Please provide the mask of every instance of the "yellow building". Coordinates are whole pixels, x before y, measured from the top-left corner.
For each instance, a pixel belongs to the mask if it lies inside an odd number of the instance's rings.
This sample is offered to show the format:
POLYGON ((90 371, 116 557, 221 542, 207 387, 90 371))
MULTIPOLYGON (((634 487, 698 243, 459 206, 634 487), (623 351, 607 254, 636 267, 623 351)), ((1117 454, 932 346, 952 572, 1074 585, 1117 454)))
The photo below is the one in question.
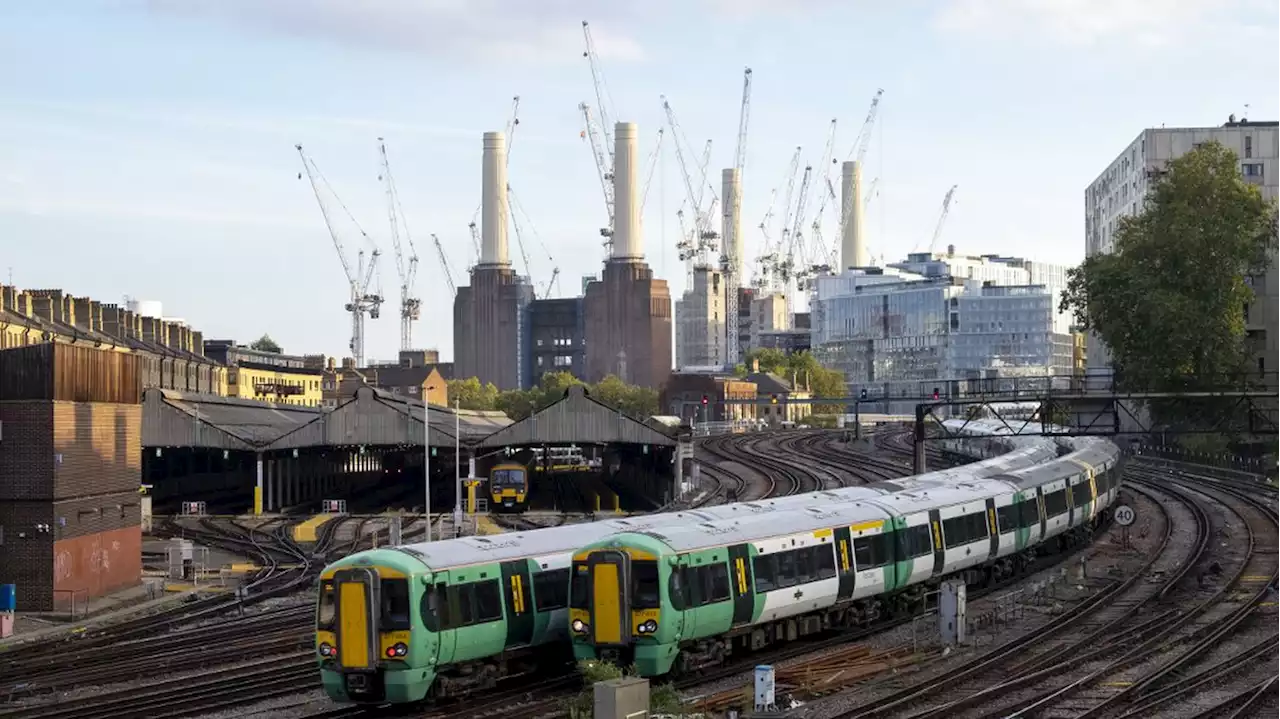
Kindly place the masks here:
POLYGON ((281 404, 320 407, 322 403, 322 383, 324 371, 303 357, 238 345, 233 340, 210 340, 203 343, 205 355, 227 367, 227 396, 281 404))

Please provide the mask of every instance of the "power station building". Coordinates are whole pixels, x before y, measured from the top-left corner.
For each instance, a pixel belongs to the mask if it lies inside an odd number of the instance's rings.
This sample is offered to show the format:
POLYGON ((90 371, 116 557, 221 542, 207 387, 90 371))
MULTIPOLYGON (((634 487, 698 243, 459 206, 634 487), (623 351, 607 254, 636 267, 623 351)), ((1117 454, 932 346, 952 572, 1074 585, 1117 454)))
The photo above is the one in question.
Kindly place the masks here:
POLYGON ((638 158, 637 124, 620 122, 615 125, 614 218, 612 252, 604 267, 601 279, 587 283, 583 300, 586 340, 584 380, 596 382, 611 374, 630 384, 657 388, 667 380, 672 368, 672 303, 667 282, 656 278, 644 258, 637 174, 638 158))
POLYGON ((534 298, 534 289, 527 279, 516 274, 509 260, 507 226, 509 216, 506 161, 506 138, 502 132, 488 132, 483 140, 481 257, 478 264, 471 270, 470 286, 458 287, 454 305, 454 324, 455 372, 457 377, 476 377, 483 383, 491 383, 502 390, 523 388, 529 376, 527 369, 527 307, 534 298))

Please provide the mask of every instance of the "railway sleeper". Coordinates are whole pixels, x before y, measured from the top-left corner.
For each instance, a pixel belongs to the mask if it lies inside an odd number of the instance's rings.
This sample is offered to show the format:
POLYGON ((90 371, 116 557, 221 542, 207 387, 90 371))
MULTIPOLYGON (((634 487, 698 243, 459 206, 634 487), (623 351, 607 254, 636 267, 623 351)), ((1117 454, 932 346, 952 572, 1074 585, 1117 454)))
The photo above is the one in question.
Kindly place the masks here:
POLYGON ((682 642, 672 673, 683 675, 722 664, 731 657, 835 630, 866 629, 889 617, 904 619, 919 615, 924 608, 927 594, 936 591, 944 580, 963 579, 967 586, 982 588, 994 587, 1037 570, 1036 557, 1067 553, 1088 542, 1099 522, 1100 516, 1093 523, 1075 528, 1057 537, 1057 541, 999 559, 986 565, 960 571, 911 586, 891 595, 841 602, 823 609, 758 625, 744 626, 719 636, 682 642))

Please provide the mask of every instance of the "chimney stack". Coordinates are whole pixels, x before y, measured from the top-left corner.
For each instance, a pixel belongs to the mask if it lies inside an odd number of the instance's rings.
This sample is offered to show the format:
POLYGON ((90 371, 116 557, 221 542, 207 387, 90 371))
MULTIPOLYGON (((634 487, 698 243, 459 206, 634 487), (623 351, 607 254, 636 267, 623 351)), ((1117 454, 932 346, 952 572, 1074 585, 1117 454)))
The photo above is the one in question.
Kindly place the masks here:
POLYGON ((860 163, 852 161, 843 163, 842 168, 842 210, 841 255, 842 269, 868 266, 870 261, 867 255, 864 219, 864 205, 862 201, 862 180, 860 163))
POLYGON ((742 190, 740 182, 740 171, 736 168, 722 169, 722 201, 723 205, 722 226, 722 245, 725 249, 731 265, 730 270, 733 275, 733 285, 729 291, 748 286, 745 268, 745 239, 742 234, 740 214, 741 210, 742 190))
POLYGON ((640 261, 644 257, 637 183, 638 149, 638 127, 635 123, 619 122, 615 126, 615 148, 613 184, 614 190, 614 218, 612 259, 623 261, 640 261))
POLYGON ((507 154, 505 134, 501 132, 486 132, 483 137, 482 200, 482 235, 480 265, 509 265, 507 228, 509 214, 508 205, 506 160, 507 154))

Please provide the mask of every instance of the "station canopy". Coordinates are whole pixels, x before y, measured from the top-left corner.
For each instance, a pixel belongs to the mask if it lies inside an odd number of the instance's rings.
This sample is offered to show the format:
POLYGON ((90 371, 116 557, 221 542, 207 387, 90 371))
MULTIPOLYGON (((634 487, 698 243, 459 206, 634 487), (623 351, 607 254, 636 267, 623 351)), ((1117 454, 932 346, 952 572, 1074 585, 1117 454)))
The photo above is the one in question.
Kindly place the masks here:
POLYGON ((625 444, 674 446, 678 443, 674 437, 627 415, 591 397, 585 387, 575 384, 567 389, 563 398, 539 410, 528 417, 496 431, 479 442, 477 447, 488 448, 517 446, 587 444, 625 444))

